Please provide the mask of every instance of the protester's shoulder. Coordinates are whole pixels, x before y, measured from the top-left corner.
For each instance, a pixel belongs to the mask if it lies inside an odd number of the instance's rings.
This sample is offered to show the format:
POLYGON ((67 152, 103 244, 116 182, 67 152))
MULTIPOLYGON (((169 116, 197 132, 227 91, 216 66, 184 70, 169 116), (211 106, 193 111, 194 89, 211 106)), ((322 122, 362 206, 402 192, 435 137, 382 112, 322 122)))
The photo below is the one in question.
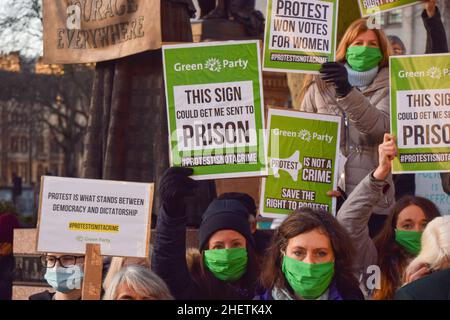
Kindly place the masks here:
POLYGON ((445 270, 432 273, 432 274, 421 279, 415 281, 399 289, 396 294, 396 299, 403 299, 406 297, 420 299, 448 299, 450 296, 450 268, 445 270))
POLYGON ((359 287, 348 287, 350 288, 345 288, 347 289, 341 292, 341 293, 344 300, 364 300, 364 295, 359 287))
POLYGON ((30 300, 52 300, 55 293, 52 293, 47 290, 46 291, 35 294, 30 296, 29 299, 30 300))

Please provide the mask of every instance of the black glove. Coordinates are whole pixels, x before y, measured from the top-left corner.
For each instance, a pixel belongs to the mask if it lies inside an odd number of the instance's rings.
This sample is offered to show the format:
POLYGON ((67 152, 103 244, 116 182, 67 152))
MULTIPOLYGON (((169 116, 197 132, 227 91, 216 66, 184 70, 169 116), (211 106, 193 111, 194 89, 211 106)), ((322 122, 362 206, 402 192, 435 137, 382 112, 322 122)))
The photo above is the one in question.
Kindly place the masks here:
POLYGON ((348 80, 348 74, 347 70, 343 64, 335 62, 328 62, 323 64, 320 70, 320 78, 328 83, 332 83, 335 87, 337 96, 341 98, 347 96, 350 92, 353 89, 348 80))
POLYGON ((159 189, 159 193, 162 204, 168 215, 172 217, 183 217, 185 209, 184 198, 190 196, 194 195, 194 191, 198 184, 198 182, 188 177, 193 174, 193 169, 189 168, 175 167, 167 169, 161 179, 159 189))

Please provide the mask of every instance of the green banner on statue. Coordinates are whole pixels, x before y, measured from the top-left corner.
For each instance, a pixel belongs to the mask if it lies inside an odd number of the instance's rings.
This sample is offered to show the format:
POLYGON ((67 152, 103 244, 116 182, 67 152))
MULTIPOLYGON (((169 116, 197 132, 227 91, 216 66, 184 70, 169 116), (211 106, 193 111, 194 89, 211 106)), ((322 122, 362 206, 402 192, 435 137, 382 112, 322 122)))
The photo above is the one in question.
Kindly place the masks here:
POLYGON ((336 214, 336 199, 327 196, 327 192, 337 189, 338 162, 341 118, 334 116, 304 113, 300 112, 273 109, 269 111, 268 129, 269 141, 268 151, 269 169, 269 176, 263 179, 261 193, 260 205, 262 217, 277 218, 283 217, 302 207, 309 207, 315 209, 321 209, 336 214))
POLYGON ((416 4, 421 3, 421 1, 413 0, 358 0, 359 5, 362 17, 365 17, 376 14, 393 10, 402 8, 416 4))
POLYGON ((390 57, 391 102, 391 126, 393 134, 397 137, 398 151, 398 157, 394 160, 393 173, 422 172, 450 172, 450 54, 434 54, 427 55, 390 57))
POLYGON ((335 60, 338 11, 339 0, 268 0, 264 50, 264 70, 277 72, 318 73, 323 63, 335 60))
POLYGON ((168 122, 170 138, 170 161, 172 166, 190 167, 194 169, 193 178, 197 180, 257 176, 267 175, 266 147, 264 131, 264 118, 262 82, 258 41, 230 41, 180 45, 163 46, 168 122))

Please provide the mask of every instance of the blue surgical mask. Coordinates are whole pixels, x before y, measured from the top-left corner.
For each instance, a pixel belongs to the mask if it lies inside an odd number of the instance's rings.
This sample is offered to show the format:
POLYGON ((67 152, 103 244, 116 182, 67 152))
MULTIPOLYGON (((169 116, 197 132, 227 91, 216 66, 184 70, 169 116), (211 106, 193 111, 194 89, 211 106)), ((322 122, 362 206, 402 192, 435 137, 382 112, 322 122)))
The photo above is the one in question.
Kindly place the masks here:
POLYGON ((75 266, 68 268, 59 267, 55 266, 54 268, 48 268, 44 277, 47 281, 47 283, 57 291, 63 293, 67 293, 73 290, 81 289, 81 284, 84 276, 83 272, 79 266, 75 266))

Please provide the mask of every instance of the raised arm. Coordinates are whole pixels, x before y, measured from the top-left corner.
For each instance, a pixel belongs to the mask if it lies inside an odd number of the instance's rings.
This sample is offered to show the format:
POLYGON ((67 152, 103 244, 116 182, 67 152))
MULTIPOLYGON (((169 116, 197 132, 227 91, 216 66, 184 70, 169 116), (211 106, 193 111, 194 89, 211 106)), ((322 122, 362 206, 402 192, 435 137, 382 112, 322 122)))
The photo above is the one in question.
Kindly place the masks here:
POLYGON ((440 11, 436 5, 436 0, 424 0, 425 5, 425 9, 422 13, 422 17, 425 28, 427 32, 426 51, 427 54, 434 53, 445 53, 449 52, 446 33, 441 17, 440 11))
POLYGON ((391 171, 391 162, 397 151, 394 139, 391 135, 385 134, 383 143, 379 147, 379 165, 375 171, 371 173, 365 178, 359 184, 344 203, 337 215, 337 219, 340 223, 349 233, 356 250, 356 255, 354 265, 355 270, 365 274, 368 266, 377 264, 378 254, 375 246, 369 235, 368 223, 372 213, 373 209, 389 186, 386 181, 391 171))
POLYGON ((162 178, 159 190, 162 204, 158 217, 155 239, 154 250, 152 256, 152 270, 166 282, 173 296, 177 299, 192 299, 197 298, 191 294, 197 291, 195 283, 191 277, 186 260, 186 229, 187 219, 184 208, 184 197, 191 195, 196 186, 196 182, 187 177, 192 174, 192 169, 182 168, 169 168, 162 178))

